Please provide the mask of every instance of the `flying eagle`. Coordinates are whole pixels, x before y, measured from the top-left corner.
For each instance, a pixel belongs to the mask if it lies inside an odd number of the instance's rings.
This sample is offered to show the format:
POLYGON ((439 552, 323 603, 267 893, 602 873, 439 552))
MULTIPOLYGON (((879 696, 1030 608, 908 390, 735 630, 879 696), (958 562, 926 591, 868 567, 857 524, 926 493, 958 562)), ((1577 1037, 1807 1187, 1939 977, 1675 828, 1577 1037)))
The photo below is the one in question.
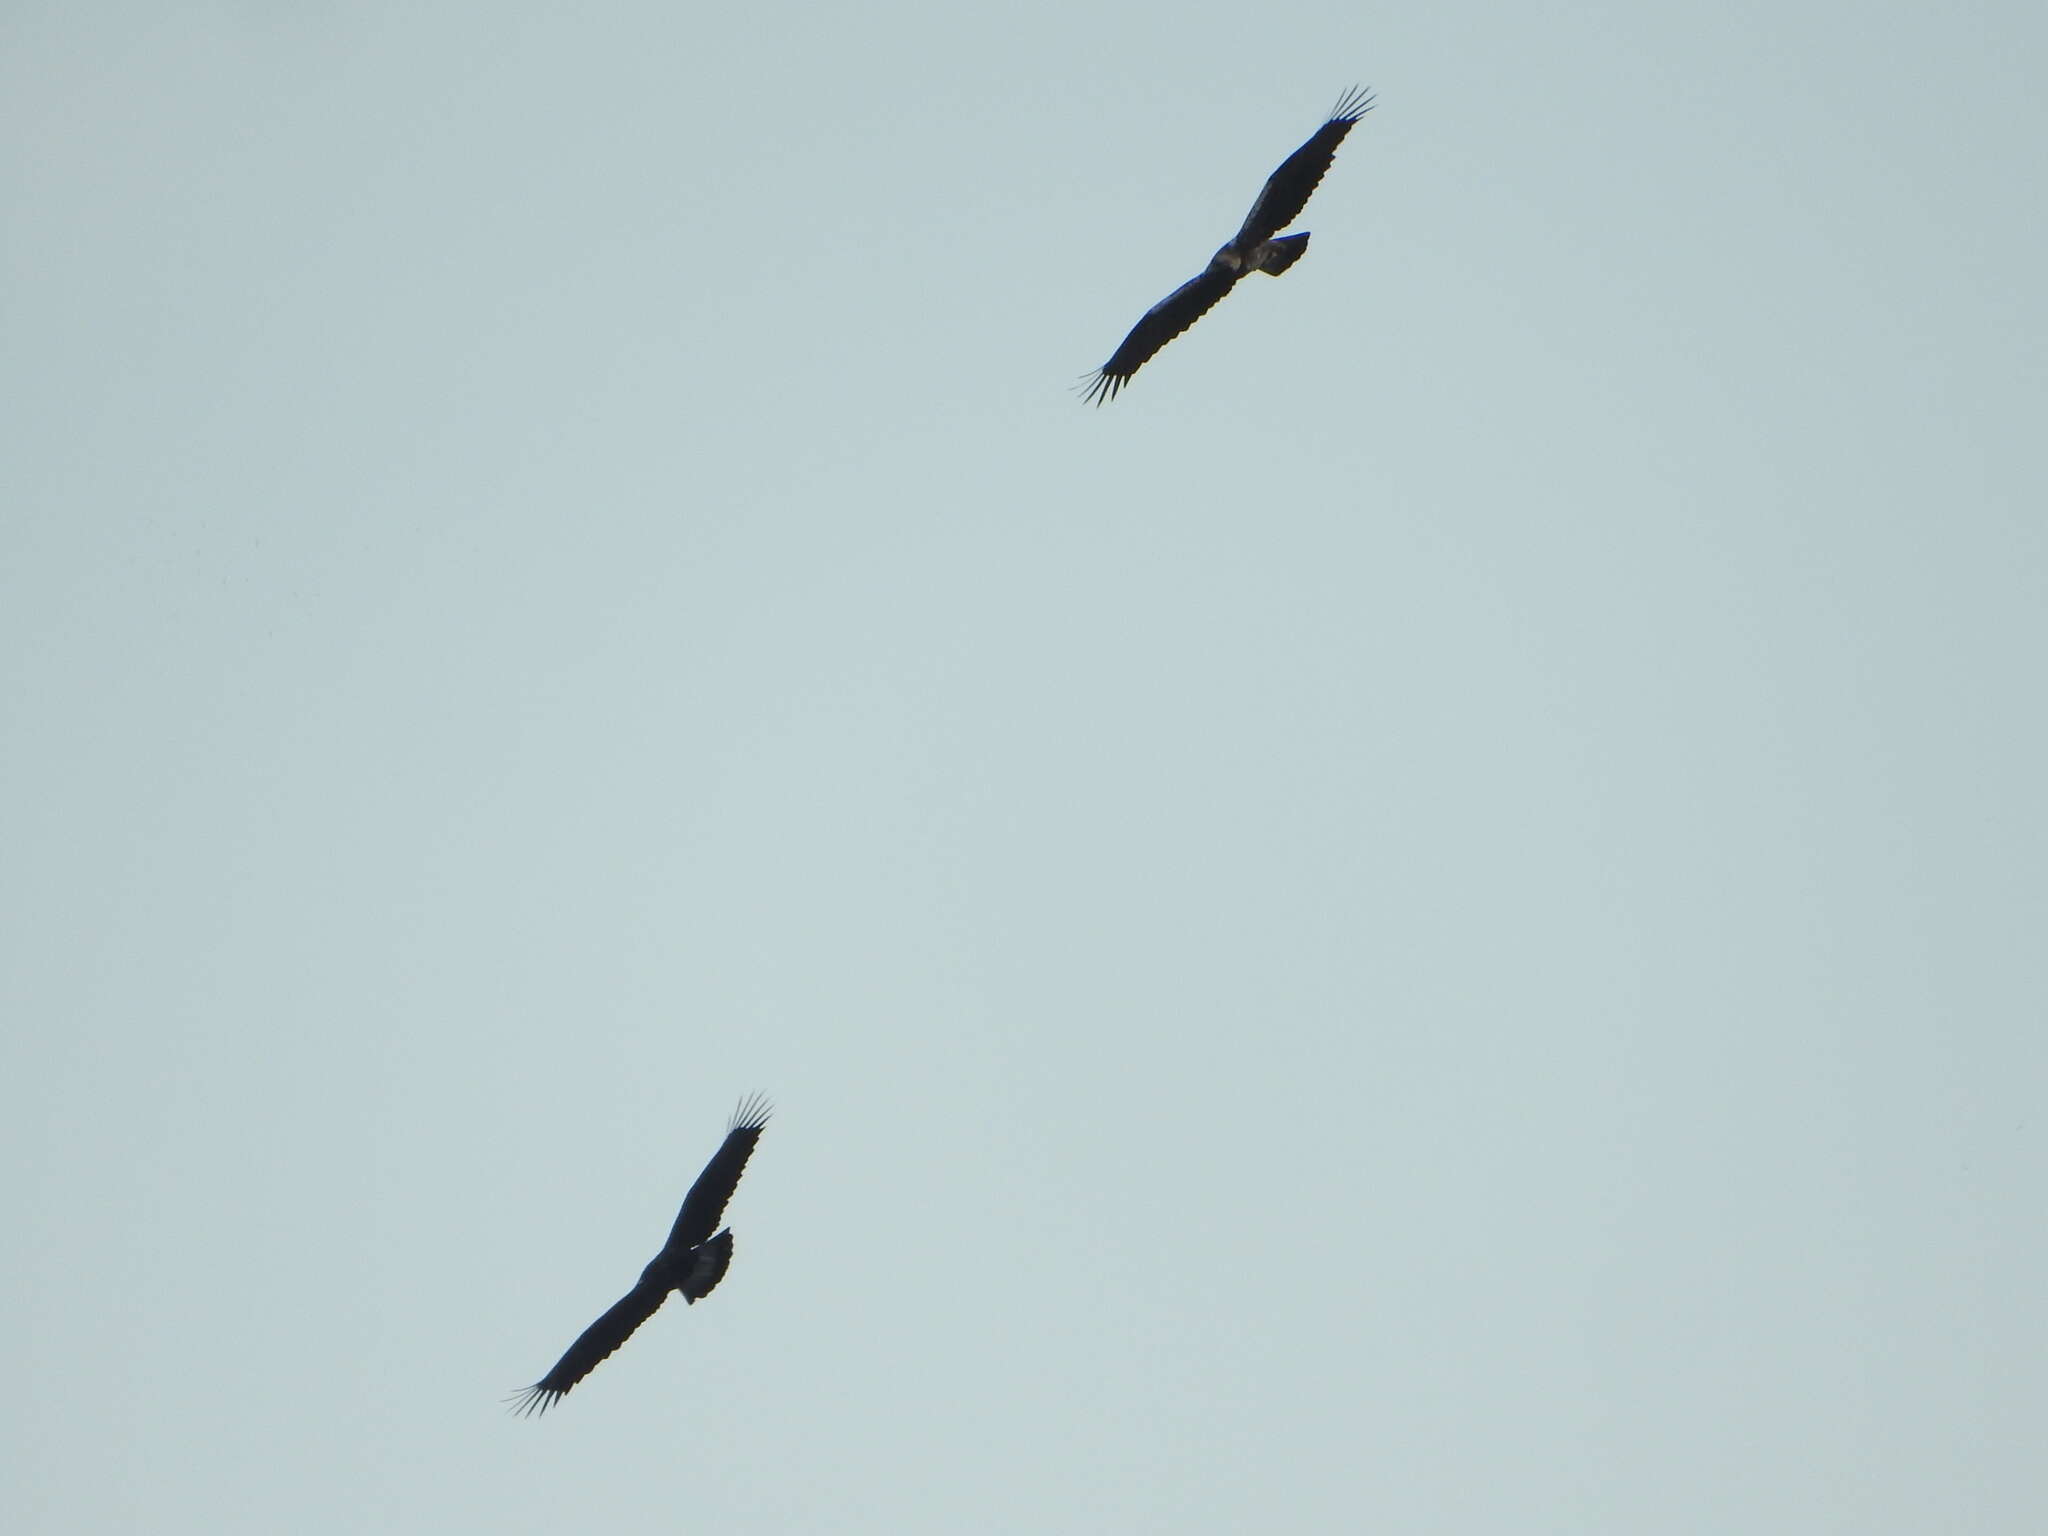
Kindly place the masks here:
POLYGON ((671 1291, 679 1291, 690 1305, 709 1294, 725 1275, 732 1256, 733 1235, 718 1225, 772 1109, 758 1094, 742 1101, 734 1113, 724 1141, 689 1190, 663 1249, 647 1264, 634 1287, 582 1333, 544 1378, 508 1399, 518 1414, 544 1413, 622 1345, 662 1305, 671 1291))
POLYGON ((1274 237, 1297 218, 1322 179, 1350 128, 1374 105, 1372 94, 1353 88, 1338 101, 1327 121, 1270 176, 1237 234, 1213 255, 1206 270, 1150 309, 1131 330, 1109 361, 1089 376, 1082 398, 1097 405, 1114 398, 1144 363, 1208 311, 1243 277, 1254 270, 1278 277, 1301 257, 1310 238, 1307 232, 1280 238, 1274 237))

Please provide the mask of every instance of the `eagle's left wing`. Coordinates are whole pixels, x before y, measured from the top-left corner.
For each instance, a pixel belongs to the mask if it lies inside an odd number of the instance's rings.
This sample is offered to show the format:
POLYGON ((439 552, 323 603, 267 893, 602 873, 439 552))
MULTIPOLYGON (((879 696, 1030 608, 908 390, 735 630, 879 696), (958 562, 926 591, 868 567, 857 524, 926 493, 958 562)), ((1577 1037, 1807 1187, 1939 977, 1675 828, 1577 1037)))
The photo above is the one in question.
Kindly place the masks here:
POLYGON ((1337 149, 1354 124, 1374 105, 1372 94, 1354 88, 1341 97, 1327 121, 1269 177, 1238 234, 1235 244, 1247 251, 1290 226, 1297 219, 1333 161, 1337 149))

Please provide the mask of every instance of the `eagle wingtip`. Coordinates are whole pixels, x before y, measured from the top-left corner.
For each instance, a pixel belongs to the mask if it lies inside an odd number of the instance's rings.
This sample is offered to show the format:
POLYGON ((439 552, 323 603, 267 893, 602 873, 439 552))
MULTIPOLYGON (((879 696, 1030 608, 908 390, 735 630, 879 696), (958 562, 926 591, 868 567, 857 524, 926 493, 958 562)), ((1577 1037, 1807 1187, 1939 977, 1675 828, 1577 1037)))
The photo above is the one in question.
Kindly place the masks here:
POLYGON ((773 1113, 774 1106, 764 1093, 754 1092, 744 1097, 737 1106, 729 1125, 729 1131, 763 1129, 773 1113))
POLYGON ((1357 121, 1376 104, 1376 96, 1372 90, 1354 85, 1344 92, 1331 112, 1329 121, 1350 123, 1357 121))
POLYGON ((564 1395, 563 1391, 537 1383, 511 1394, 503 1400, 508 1406, 508 1412, 514 1416, 527 1417, 542 1415, 564 1395))
POLYGON ((1127 377, 1109 374, 1105 369, 1098 369, 1084 376, 1080 392, 1083 402, 1098 407, 1114 399, 1128 381, 1127 377))

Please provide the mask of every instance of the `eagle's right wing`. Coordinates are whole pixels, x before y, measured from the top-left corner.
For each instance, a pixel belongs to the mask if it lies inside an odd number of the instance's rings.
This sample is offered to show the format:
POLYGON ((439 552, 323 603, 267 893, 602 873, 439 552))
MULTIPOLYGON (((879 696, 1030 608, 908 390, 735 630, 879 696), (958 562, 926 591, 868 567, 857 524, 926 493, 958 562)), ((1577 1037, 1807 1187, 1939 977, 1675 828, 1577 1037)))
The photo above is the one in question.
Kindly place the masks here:
POLYGON ((661 1306, 668 1293, 667 1286, 637 1285, 581 1334, 544 1378, 513 1397, 513 1412, 523 1415, 543 1413, 627 1341, 637 1328, 661 1306))
POLYGON ((1151 309, 1137 322, 1109 361, 1091 375, 1082 399, 1098 405, 1114 398, 1143 364, 1215 305, 1234 285, 1239 274, 1212 268, 1183 285, 1151 309))

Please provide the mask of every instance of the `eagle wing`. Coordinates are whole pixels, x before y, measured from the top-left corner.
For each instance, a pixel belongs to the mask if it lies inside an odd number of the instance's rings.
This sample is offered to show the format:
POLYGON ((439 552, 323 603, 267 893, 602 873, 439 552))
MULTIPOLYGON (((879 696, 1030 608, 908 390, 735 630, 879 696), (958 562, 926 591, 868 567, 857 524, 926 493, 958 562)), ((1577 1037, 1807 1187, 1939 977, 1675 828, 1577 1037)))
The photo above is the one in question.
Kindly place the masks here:
POLYGON ((1098 405, 1114 398, 1143 364, 1215 305, 1236 284, 1239 274, 1213 268, 1187 282, 1150 309, 1131 330, 1109 361, 1091 375, 1082 399, 1098 405))
POLYGON ((772 1110, 766 1099, 756 1095, 741 1101, 730 1123, 727 1137, 689 1190, 673 1226, 664 1252, 679 1252, 706 1242, 717 1230, 725 1210, 772 1110))
POLYGON ((663 1304, 669 1288, 643 1284, 630 1291, 587 1328, 540 1381, 513 1396, 514 1412, 523 1415, 543 1413, 620 1347, 663 1304))
POLYGON ((1339 100, 1327 121, 1269 177, 1233 243, 1248 251, 1291 225, 1297 219, 1333 161, 1337 149, 1354 124, 1372 107, 1373 96, 1354 87, 1339 100))

